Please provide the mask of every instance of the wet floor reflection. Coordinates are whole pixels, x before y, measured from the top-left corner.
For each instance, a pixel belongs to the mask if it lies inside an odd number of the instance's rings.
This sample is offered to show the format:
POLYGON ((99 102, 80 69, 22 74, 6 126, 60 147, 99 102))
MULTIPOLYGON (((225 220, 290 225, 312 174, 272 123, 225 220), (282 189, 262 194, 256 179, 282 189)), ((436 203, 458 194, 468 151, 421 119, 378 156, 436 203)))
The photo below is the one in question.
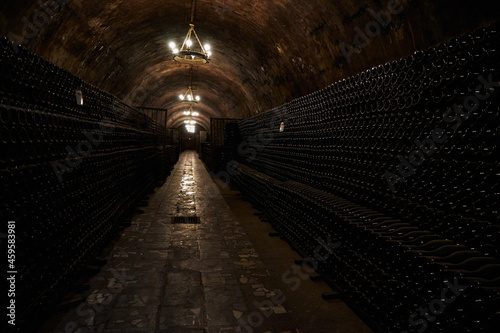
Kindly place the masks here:
POLYGON ((188 216, 196 214, 195 193, 195 186, 193 166, 191 160, 187 160, 184 165, 183 171, 183 175, 180 186, 179 194, 179 198, 177 204, 177 215, 188 216))

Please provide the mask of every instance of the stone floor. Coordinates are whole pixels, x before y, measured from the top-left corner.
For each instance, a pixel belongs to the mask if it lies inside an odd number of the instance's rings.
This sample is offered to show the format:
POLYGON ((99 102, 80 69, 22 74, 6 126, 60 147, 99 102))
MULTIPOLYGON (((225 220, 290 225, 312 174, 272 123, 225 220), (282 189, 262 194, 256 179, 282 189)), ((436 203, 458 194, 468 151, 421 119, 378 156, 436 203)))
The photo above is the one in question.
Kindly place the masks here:
POLYGON ((195 152, 188 151, 182 154, 178 163, 166 182, 151 195, 143 213, 135 216, 131 225, 122 232, 107 256, 108 262, 89 282, 90 286, 85 302, 64 312, 55 313, 38 332, 45 333, 51 332, 190 333, 253 333, 321 333, 350 332, 363 333, 372 331, 340 300, 323 301, 320 293, 330 291, 325 283, 308 280, 308 272, 293 263, 300 257, 282 239, 269 237, 270 225, 260 221, 251 205, 242 199, 240 193, 222 185, 212 179, 195 152), (200 218, 200 223, 172 223, 172 216, 196 215, 200 218))

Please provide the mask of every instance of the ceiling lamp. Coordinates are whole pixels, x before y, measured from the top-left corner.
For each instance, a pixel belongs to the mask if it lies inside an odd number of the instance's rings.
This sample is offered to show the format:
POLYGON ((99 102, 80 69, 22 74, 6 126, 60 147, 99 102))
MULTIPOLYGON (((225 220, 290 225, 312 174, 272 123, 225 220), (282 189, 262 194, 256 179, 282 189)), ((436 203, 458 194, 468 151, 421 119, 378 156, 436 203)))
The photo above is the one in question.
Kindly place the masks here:
POLYGON ((189 116, 193 116, 195 117, 199 115, 199 113, 194 111, 193 110, 191 105, 190 104, 190 109, 186 111, 183 112, 184 115, 189 116))
POLYGON ((180 49, 177 48, 175 42, 170 42, 169 46, 171 49, 174 56, 174 60, 180 63, 187 64, 196 65, 200 65, 208 63, 210 59, 211 54, 210 49, 210 45, 207 44, 203 45, 200 41, 195 31, 193 22, 194 18, 195 4, 195 0, 193 0, 192 3, 191 21, 189 30, 180 49))
POLYGON ((179 95, 179 99, 183 102, 188 103, 197 103, 201 100, 200 96, 195 96, 193 95, 192 86, 190 85, 189 84, 188 89, 184 95, 179 95))
POLYGON ((190 109, 187 111, 183 111, 184 115, 188 116, 191 118, 189 120, 184 120, 185 126, 186 126, 186 130, 190 133, 194 133, 195 131, 195 127, 196 121, 192 119, 193 116, 198 116, 199 114, 198 112, 194 112, 192 108, 192 105, 190 105, 190 109))
POLYGON ((192 88, 192 77, 193 69, 191 66, 189 76, 190 74, 190 84, 188 85, 188 89, 184 95, 179 95, 179 99, 183 102, 193 104, 193 103, 197 103, 201 100, 200 96, 194 96, 192 88))

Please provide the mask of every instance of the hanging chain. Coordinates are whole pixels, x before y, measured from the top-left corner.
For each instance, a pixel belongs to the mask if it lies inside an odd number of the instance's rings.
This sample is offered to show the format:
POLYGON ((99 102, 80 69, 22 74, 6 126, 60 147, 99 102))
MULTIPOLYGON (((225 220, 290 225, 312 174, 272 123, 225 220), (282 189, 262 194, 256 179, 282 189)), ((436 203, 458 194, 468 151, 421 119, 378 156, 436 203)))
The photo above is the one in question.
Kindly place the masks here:
POLYGON ((192 3, 191 18, 191 25, 194 21, 195 5, 195 1, 197 0, 193 0, 192 3))

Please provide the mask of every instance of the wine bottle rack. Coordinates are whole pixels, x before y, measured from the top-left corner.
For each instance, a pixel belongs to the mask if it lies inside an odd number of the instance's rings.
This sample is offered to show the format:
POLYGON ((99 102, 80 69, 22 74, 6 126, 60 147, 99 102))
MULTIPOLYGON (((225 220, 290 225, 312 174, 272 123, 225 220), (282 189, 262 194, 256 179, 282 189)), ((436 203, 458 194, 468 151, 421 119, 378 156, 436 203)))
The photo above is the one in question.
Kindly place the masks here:
POLYGON ((500 301, 500 181, 499 153, 500 117, 500 33, 494 25, 473 32, 398 60, 382 64, 262 114, 239 122, 239 129, 242 139, 237 157, 239 173, 231 178, 271 219, 275 228, 306 255, 312 256, 318 240, 329 236, 341 244, 326 261, 319 264, 319 269, 352 306, 380 332, 417 332, 424 326, 416 320, 421 318, 428 326, 428 332, 494 332, 499 327, 500 301), (462 288, 456 298, 437 314, 419 314, 419 308, 439 303, 442 289, 456 280, 462 288), (466 109, 464 104, 476 97, 477 107, 466 109), (391 185, 386 171, 401 178, 391 185), (433 146, 419 144, 430 138, 434 140, 433 146), (419 151, 422 159, 409 161, 419 151))
POLYGON ((102 91, 19 46, 15 47, 7 38, 1 38, 0 43, 0 133, 2 149, 0 160, 0 177, 3 186, 1 219, 4 225, 11 220, 16 221, 17 307, 16 329, 21 332, 33 331, 46 314, 70 288, 90 259, 96 256, 116 233, 121 220, 137 201, 161 179, 166 177, 177 160, 179 153, 178 147, 167 145, 166 129, 151 119, 113 96, 102 91), (76 90, 82 91, 83 105, 77 105, 76 90))

